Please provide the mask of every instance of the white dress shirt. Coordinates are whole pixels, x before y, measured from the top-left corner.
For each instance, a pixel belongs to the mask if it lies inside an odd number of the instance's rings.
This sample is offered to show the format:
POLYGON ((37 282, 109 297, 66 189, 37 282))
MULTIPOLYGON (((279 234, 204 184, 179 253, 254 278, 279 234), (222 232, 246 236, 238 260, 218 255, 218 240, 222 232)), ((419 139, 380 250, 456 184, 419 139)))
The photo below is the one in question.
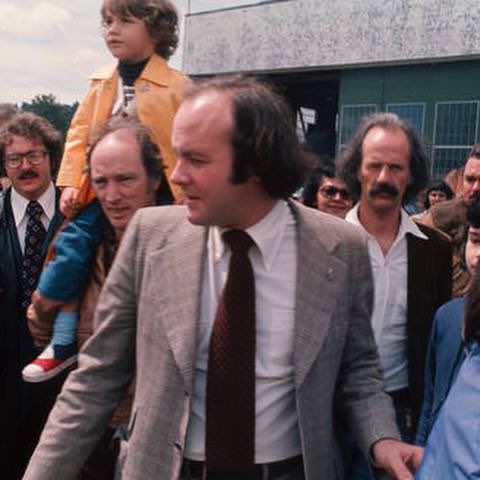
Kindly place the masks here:
MULTIPOLYGON (((25 246, 25 237, 28 218, 26 214, 26 210, 30 200, 21 195, 12 187, 11 192, 11 205, 16 226, 18 238, 23 255, 25 246)), ((49 225, 55 213, 56 195, 55 189, 52 181, 46 191, 41 195, 37 201, 43 207, 43 213, 40 218, 45 229, 48 230, 49 225)))
POLYGON ((399 390, 408 386, 407 312, 407 290, 408 258, 406 234, 409 233, 423 239, 427 238, 402 208, 401 213, 401 219, 397 236, 385 257, 380 246, 374 236, 369 233, 362 225, 358 216, 358 204, 346 215, 346 220, 362 228, 368 237, 368 248, 374 279, 375 296, 372 317, 372 326, 378 350, 387 392, 399 390))
MULTIPOLYGON (((256 308, 255 431, 255 463, 263 463, 281 460, 301 453, 301 445, 295 404, 293 350, 296 290, 297 245, 295 220, 286 202, 281 199, 261 221, 246 230, 256 244, 248 251, 255 276, 256 308)), ((206 392, 208 355, 210 338, 219 299, 228 274, 230 251, 221 238, 222 230, 217 227, 209 227, 206 257, 203 276, 199 333, 197 351, 194 393, 185 449, 185 458, 201 461, 205 459, 205 438, 206 392)))

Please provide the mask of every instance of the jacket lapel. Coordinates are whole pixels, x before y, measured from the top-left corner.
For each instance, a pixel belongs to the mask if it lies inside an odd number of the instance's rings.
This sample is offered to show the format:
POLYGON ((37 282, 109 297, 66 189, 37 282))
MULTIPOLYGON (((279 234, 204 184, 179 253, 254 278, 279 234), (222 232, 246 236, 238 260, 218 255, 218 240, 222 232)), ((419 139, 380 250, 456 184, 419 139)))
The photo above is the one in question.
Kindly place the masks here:
POLYGON ((414 328, 415 321, 414 320, 419 307, 429 303, 429 295, 430 289, 425 287, 429 286, 431 280, 430 276, 434 271, 431 265, 432 258, 429 252, 428 241, 407 233, 407 260, 408 264, 407 271, 407 325, 414 328))
POLYGON ((23 253, 21 249, 16 227, 15 221, 11 204, 11 189, 10 187, 5 195, 4 206, 4 214, 5 229, 6 235, 9 239, 13 254, 13 258, 15 266, 15 271, 17 272, 18 282, 22 266, 23 253))
POLYGON ((160 86, 168 86, 171 84, 172 72, 168 66, 166 61, 158 55, 154 54, 151 57, 140 76, 140 80, 145 80, 148 82, 154 83, 160 86))
POLYGON ((346 269, 345 265, 332 254, 338 242, 336 238, 329 233, 327 223, 322 230, 320 220, 315 217, 315 227, 309 220, 311 214, 317 216, 317 212, 307 212, 301 207, 291 204, 295 216, 297 220, 297 251, 297 278, 295 320, 294 357, 295 379, 297 390, 303 382, 319 352, 326 338, 341 288, 346 269))
POLYGON ((156 285, 161 289, 159 311, 170 348, 172 352, 187 389, 190 391, 193 385, 197 340, 197 329, 200 310, 200 301, 206 238, 206 229, 189 225, 182 227, 181 232, 171 235, 159 252, 153 255, 151 261, 156 273, 156 285))
POLYGON ((56 202, 55 213, 50 223, 48 228, 44 246, 44 257, 47 253, 48 248, 58 230, 62 225, 65 219, 59 208, 60 191, 57 187, 55 191, 56 195, 56 202))
MULTIPOLYGON (((317 217, 313 223, 309 219, 312 214, 316 216, 317 212, 305 212, 305 208, 294 204, 290 204, 297 222, 297 294, 295 314, 294 359, 296 388, 302 384, 325 340, 344 280, 346 266, 332 254, 338 242, 337 238, 329 233, 327 221, 322 230, 322 224, 317 217)), ((201 290, 204 259, 206 248, 206 229, 187 225, 179 234, 172 235, 162 248, 153 255, 151 261, 157 273, 157 283, 162 289, 161 299, 158 306, 161 310, 161 315, 169 345, 188 391, 192 390, 194 377, 201 290)))

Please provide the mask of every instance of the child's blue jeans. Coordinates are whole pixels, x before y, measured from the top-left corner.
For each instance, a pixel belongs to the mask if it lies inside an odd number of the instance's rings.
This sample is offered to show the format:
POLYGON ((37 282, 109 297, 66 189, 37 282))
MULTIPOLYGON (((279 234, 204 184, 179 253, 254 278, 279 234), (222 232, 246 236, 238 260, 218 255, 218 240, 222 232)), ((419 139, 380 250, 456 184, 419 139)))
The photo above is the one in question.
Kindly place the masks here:
POLYGON ((42 295, 50 299, 66 303, 78 299, 86 287, 91 271, 91 265, 96 249, 103 237, 108 220, 105 216, 97 199, 95 199, 86 206, 77 217, 69 222, 62 230, 56 238, 54 246, 55 258, 43 269, 38 285, 38 289, 42 295))

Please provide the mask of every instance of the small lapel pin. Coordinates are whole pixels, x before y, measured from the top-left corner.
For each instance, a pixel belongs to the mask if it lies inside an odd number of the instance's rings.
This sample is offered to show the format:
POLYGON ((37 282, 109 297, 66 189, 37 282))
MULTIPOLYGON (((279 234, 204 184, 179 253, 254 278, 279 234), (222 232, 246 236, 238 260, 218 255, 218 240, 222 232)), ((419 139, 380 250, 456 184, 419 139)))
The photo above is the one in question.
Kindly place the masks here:
POLYGON ((143 83, 140 87, 140 92, 142 92, 143 93, 148 91, 149 89, 149 85, 147 83, 143 83))
POLYGON ((332 268, 328 268, 327 273, 327 279, 330 281, 334 280, 333 279, 333 270, 332 268))

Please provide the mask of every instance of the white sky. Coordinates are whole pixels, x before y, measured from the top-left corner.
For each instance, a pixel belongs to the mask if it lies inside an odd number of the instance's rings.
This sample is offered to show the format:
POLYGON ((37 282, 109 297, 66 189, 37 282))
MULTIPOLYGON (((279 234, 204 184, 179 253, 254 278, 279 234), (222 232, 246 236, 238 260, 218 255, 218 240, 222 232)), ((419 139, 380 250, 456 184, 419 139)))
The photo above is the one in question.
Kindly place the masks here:
MULTIPOLYGON (((23 101, 30 101, 32 97, 38 94, 53 94, 61 103, 71 103, 82 98, 88 89, 88 75, 104 64, 112 62, 112 58, 103 42, 100 29, 100 11, 101 0, 0 0, 0 102, 9 102, 19 104, 23 101)), ((258 0, 172 0, 182 14, 188 10, 193 13, 217 8, 258 3, 258 0)), ((175 68, 181 68, 181 55, 182 45, 170 62, 175 68)))

